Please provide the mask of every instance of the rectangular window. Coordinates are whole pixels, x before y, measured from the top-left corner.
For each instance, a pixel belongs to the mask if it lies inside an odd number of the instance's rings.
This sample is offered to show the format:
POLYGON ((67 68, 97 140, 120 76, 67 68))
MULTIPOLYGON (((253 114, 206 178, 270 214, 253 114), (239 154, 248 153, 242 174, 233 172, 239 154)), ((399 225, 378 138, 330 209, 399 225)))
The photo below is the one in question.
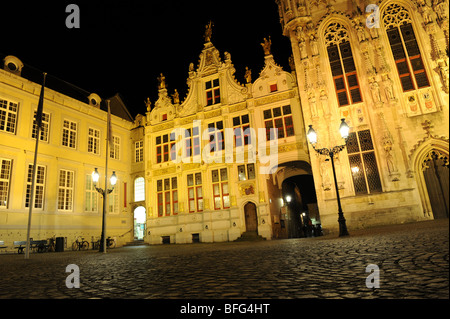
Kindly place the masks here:
POLYGON ((202 180, 201 173, 196 173, 194 174, 189 174, 187 177, 188 194, 189 206, 189 211, 190 213, 203 211, 203 199, 202 180))
POLYGON ((61 169, 59 176, 58 199, 58 210, 65 211, 73 211, 73 204, 74 182, 74 172, 72 171, 61 169))
POLYGON ((143 162, 144 158, 144 146, 143 148, 144 142, 142 141, 137 141, 139 142, 135 142, 135 161, 136 163, 141 162, 143 162))
MULTIPOLYGON (((48 142, 49 132, 49 127, 50 115, 47 113, 42 112, 42 126, 40 132, 40 141, 48 142)), ((34 114, 33 125, 32 134, 32 138, 35 139, 36 137, 37 132, 36 113, 37 113, 35 110, 34 114)))
POLYGON ((12 160, 0 158, 0 207, 4 208, 8 207, 9 193, 11 178, 12 164, 12 160))
POLYGON ((120 158, 120 137, 114 136, 113 137, 113 144, 111 149, 110 150, 110 158, 119 160, 120 158))
POLYGON ((271 93, 274 92, 278 91, 277 84, 271 84, 270 87, 270 91, 271 93))
POLYGON ((119 188, 117 183, 116 185, 111 193, 107 196, 108 204, 108 213, 119 213, 119 188))
POLYGON ((235 147, 239 147, 251 143, 250 125, 249 120, 249 116, 250 115, 246 114, 245 115, 239 116, 233 118, 233 125, 235 141, 235 147))
POLYGON ((211 152, 224 150, 224 136, 223 121, 219 121, 217 122, 209 123, 208 126, 209 142, 210 150, 211 152))
MULTIPOLYGON (((39 209, 43 209, 44 198, 45 182, 45 170, 46 170, 45 166, 38 165, 37 167, 35 187, 34 200, 34 208, 39 209)), ((25 203, 25 207, 29 207, 30 205, 31 190, 32 184, 33 164, 28 165, 27 181, 26 196, 25 203)))
POLYGON ((63 124, 62 145, 71 148, 76 148, 77 125, 77 123, 67 120, 63 120, 63 124))
POLYGON ((229 193, 228 182, 227 170, 228 169, 224 168, 219 170, 212 170, 212 180, 214 203, 214 209, 229 208, 230 206, 230 197, 229 193))
POLYGON ((157 163, 160 163, 167 162, 171 159, 174 160, 176 159, 175 144, 175 134, 167 134, 160 136, 156 137, 156 159, 157 163), (170 141, 169 139, 170 136, 170 141))
POLYGON ((98 212, 98 197, 99 193, 96 190, 93 183, 91 174, 87 174, 85 180, 85 208, 84 208, 86 212, 98 212))
POLYGON ((276 128, 278 133, 278 138, 290 137, 295 135, 293 124, 293 122, 290 105, 286 105, 282 107, 278 107, 271 109, 263 111, 264 120, 266 131, 266 137, 268 141, 270 138, 270 128, 276 128))
POLYGON ((254 164, 247 164, 246 166, 244 165, 239 165, 238 168, 238 175, 239 181, 243 181, 248 180, 255 179, 255 168, 254 164))
POLYGON ((159 217, 164 216, 177 215, 179 211, 178 200, 177 177, 173 177, 171 178, 167 178, 163 180, 157 180, 157 193, 158 215, 159 217))
POLYGON ((365 194, 369 193, 382 192, 381 181, 380 179, 370 130, 364 130, 362 131, 354 132, 350 133, 347 143, 347 149, 349 156, 349 161, 356 195, 357 194, 365 194))
POLYGON ((100 152, 100 131, 96 129, 90 128, 88 130, 88 152, 94 154, 98 155, 100 152))
POLYGON ((0 99, 0 131, 8 132, 11 133, 15 134, 16 130, 18 113, 18 103, 14 103, 14 102, 3 99, 0 99))
POLYGON ((219 79, 215 79, 210 81, 205 82, 205 88, 206 96, 207 106, 212 105, 219 103, 220 103, 220 92, 219 79))

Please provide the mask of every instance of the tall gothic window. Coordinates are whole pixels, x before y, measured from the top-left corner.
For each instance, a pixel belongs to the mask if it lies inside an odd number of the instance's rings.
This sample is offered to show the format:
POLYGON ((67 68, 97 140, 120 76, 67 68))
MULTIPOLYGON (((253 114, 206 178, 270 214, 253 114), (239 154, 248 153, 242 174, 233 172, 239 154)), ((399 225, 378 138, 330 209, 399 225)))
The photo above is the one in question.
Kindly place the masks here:
POLYGON ((362 102, 362 98, 356 69, 347 31, 340 23, 334 22, 328 26, 325 32, 325 38, 329 60, 339 106, 344 106, 355 103, 362 102))
POLYGON ((402 86, 403 92, 430 86, 428 78, 425 70, 420 51, 411 22, 412 22, 408 12, 404 7, 398 4, 391 4, 386 9, 383 15, 383 20, 398 73, 402 86))

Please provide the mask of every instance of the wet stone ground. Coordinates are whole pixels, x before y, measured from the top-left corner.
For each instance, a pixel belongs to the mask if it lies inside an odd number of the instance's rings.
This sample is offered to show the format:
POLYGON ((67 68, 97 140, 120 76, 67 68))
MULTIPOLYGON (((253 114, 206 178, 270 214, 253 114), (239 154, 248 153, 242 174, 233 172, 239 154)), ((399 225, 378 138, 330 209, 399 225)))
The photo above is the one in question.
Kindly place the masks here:
POLYGON ((58 299, 63 298, 180 299, 197 299, 316 298, 336 299, 347 298, 389 298, 449 299, 449 219, 350 231, 351 236, 343 238, 332 235, 314 238, 306 238, 252 242, 145 246, 116 248, 103 255, 95 251, 47 253, 32 253, 29 260, 25 260, 23 255, 0 253, 0 272, 2 276, 0 288, 0 299, 15 298, 43 298, 58 299), (66 285, 66 268, 70 263, 79 266, 80 287, 69 289, 66 285), (379 266, 379 288, 366 288, 366 278, 372 274, 365 271, 369 263, 379 266))

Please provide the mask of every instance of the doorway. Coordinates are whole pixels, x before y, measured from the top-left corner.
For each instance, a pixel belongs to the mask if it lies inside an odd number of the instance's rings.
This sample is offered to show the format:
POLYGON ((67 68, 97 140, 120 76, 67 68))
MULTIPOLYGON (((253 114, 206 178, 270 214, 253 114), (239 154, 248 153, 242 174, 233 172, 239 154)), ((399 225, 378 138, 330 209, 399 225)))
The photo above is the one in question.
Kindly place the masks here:
POLYGON ((246 226, 246 231, 249 232, 257 232, 257 224, 258 226, 257 219, 257 215, 256 206, 253 202, 248 202, 244 207, 245 220, 246 226))
POLYGON ((433 213, 434 219, 447 218, 449 217, 449 175, 448 158, 437 151, 433 150, 426 157, 422 165, 424 178, 429 198, 433 213))
POLYGON ((146 227, 146 209, 142 206, 138 206, 134 211, 134 240, 144 240, 144 236, 146 227))

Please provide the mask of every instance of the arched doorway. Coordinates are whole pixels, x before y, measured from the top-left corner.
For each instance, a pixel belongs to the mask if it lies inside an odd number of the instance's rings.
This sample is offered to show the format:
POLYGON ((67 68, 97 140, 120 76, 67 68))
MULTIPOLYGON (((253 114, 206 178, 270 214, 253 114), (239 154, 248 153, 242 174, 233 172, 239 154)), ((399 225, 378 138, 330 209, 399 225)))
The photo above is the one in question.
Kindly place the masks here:
POLYGON ((138 206, 134 211, 134 240, 143 240, 144 238, 145 231, 146 227, 146 211, 145 207, 141 206, 138 206))
POLYGON ((257 232, 258 223, 257 220, 257 215, 256 206, 253 202, 248 202, 244 207, 245 220, 246 226, 246 231, 249 232, 257 232))
POLYGON ((449 163, 447 155, 437 150, 432 150, 427 155, 422 163, 422 167, 423 175, 431 206, 434 219, 447 218, 449 217, 449 163))

